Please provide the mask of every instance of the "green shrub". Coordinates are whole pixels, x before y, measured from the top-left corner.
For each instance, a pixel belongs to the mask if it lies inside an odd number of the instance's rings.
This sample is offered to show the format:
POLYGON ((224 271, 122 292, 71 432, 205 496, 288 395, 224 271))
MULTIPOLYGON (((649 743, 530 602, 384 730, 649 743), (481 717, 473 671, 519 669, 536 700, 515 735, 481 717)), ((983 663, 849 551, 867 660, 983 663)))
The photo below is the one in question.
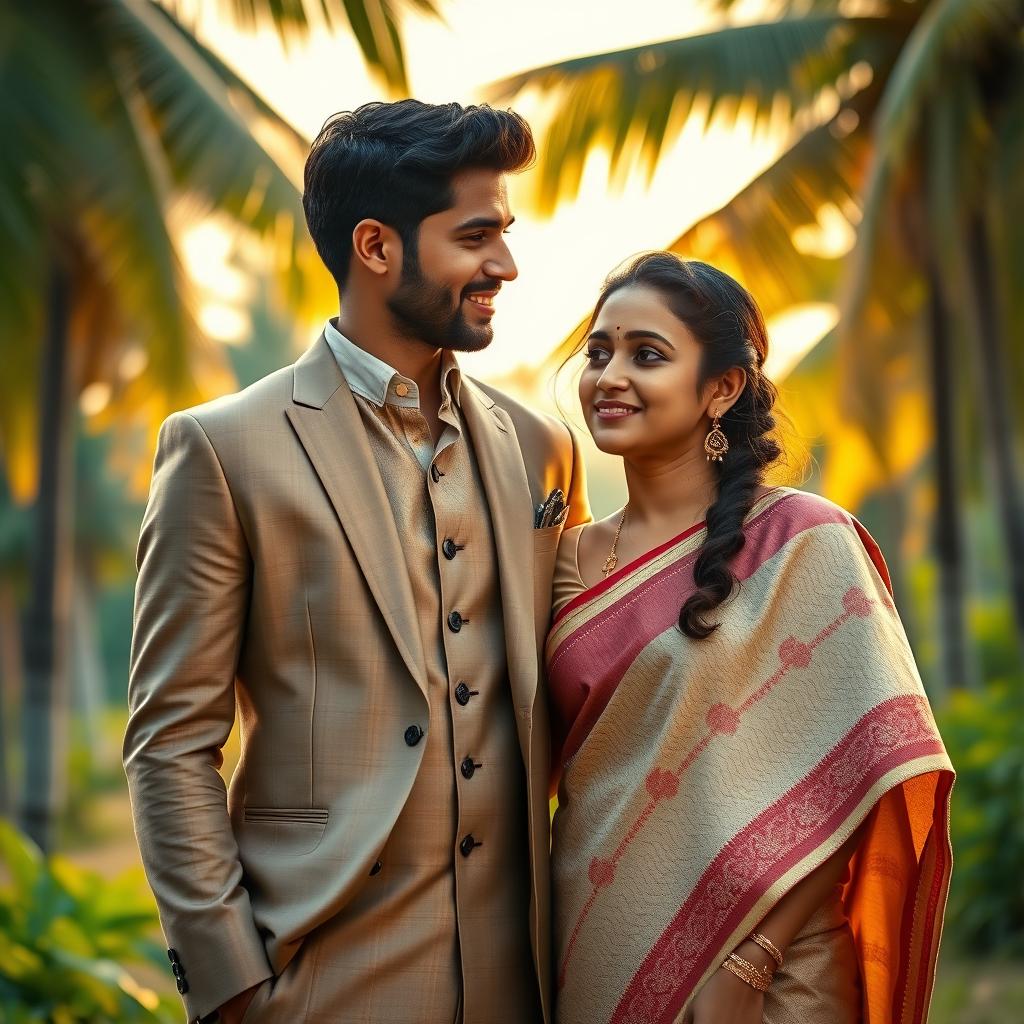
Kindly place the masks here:
POLYGON ((139 984, 122 964, 149 962, 166 971, 165 950, 151 938, 157 919, 145 887, 134 872, 109 882, 58 857, 44 858, 35 846, 5 821, 0 821, 0 1019, 11 1024, 133 1024, 137 1022, 168 1022, 180 1018, 180 1006, 139 984))
POLYGON ((941 731, 958 776, 953 795, 951 834, 954 851, 954 868, 945 936, 961 951, 976 956, 996 952, 1013 956, 1024 955, 1024 883, 1020 874, 1024 860, 1024 679, 991 682, 983 691, 955 691, 939 716, 941 731))

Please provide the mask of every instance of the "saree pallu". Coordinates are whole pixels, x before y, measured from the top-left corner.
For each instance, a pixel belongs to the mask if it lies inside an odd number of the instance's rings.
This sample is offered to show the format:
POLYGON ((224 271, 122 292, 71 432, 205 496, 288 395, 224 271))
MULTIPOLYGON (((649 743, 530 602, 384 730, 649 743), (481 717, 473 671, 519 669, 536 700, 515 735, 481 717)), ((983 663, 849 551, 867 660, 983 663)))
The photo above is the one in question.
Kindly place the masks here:
POLYGON ((693 561, 705 535, 701 526, 662 546, 582 593, 558 612, 546 648, 560 775, 553 847, 558 1021, 563 1024, 680 1022, 702 984, 784 895, 864 827, 840 897, 856 947, 862 1004, 852 1013, 869 1024, 920 1024, 927 1016, 951 865, 947 811, 953 774, 893 602, 883 559, 868 534, 847 512, 816 496, 780 487, 759 499, 745 521, 746 544, 732 562, 740 586, 713 614, 720 627, 706 641, 689 640, 677 627, 679 609, 693 588, 693 561))

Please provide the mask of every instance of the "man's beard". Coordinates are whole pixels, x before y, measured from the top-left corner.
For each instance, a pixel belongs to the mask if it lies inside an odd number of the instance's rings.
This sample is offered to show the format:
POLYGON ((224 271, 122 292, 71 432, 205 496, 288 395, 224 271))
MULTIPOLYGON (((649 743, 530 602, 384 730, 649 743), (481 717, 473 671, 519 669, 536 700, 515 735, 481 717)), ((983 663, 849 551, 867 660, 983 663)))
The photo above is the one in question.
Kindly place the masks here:
POLYGON ((494 286, 493 282, 481 281, 468 286, 455 302, 450 291, 426 278, 421 269, 415 248, 407 247, 399 286, 386 304, 398 323, 408 335, 429 345, 454 351, 478 351, 487 347, 493 339, 493 330, 489 322, 472 326, 463 315, 462 300, 468 292, 492 290, 494 286))

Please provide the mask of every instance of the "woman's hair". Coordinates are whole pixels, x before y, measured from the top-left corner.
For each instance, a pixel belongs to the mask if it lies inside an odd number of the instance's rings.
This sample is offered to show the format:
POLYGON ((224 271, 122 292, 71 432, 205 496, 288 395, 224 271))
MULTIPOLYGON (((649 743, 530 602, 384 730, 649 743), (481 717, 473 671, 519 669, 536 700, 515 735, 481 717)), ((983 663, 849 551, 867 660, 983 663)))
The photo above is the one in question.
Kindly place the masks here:
POLYGON ((721 418, 721 428, 728 438, 729 449, 722 462, 711 463, 718 473, 717 498, 706 513, 706 536, 694 565, 695 592, 682 605, 678 627, 690 638, 705 639, 719 626, 708 617, 730 595, 737 581, 729 563, 744 545, 743 521, 751 508, 766 471, 783 453, 774 435, 777 390, 763 372, 768 344, 765 320, 753 297, 729 275, 701 261, 685 260, 667 251, 641 255, 606 280, 591 321, 591 327, 609 296, 628 286, 644 286, 660 293, 670 311, 692 332, 703 348, 698 384, 698 395, 708 380, 736 366, 746 372, 746 384, 738 400, 721 418))
POLYGON ((419 225, 425 218, 450 208, 455 200, 451 180, 463 170, 484 169, 510 173, 524 169, 535 159, 534 141, 528 123, 514 111, 494 109, 487 105, 463 106, 455 102, 438 105, 407 99, 390 103, 372 102, 329 118, 314 141, 305 165, 303 203, 308 229, 321 258, 341 289, 347 280, 351 256, 353 229, 360 220, 373 217, 397 230, 405 247, 416 246, 419 225))

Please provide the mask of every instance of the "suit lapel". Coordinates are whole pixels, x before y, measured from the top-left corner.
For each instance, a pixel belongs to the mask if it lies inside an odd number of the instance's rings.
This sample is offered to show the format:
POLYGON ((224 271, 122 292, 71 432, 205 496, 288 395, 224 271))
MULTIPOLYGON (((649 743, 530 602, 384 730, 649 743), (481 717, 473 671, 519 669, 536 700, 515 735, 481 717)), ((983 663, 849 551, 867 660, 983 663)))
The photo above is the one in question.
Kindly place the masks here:
POLYGON ((533 606, 533 507, 530 489, 517 436, 510 418, 464 376, 461 391, 461 407, 472 442, 490 511, 497 553, 509 676, 524 752, 529 749, 528 726, 524 733, 523 722, 529 722, 538 683, 533 606))
POLYGON ((353 395, 323 335, 296 363, 292 406, 286 412, 331 501, 374 598, 381 611, 411 675, 426 695, 425 664, 411 586, 405 566, 405 559, 390 506, 353 395))

